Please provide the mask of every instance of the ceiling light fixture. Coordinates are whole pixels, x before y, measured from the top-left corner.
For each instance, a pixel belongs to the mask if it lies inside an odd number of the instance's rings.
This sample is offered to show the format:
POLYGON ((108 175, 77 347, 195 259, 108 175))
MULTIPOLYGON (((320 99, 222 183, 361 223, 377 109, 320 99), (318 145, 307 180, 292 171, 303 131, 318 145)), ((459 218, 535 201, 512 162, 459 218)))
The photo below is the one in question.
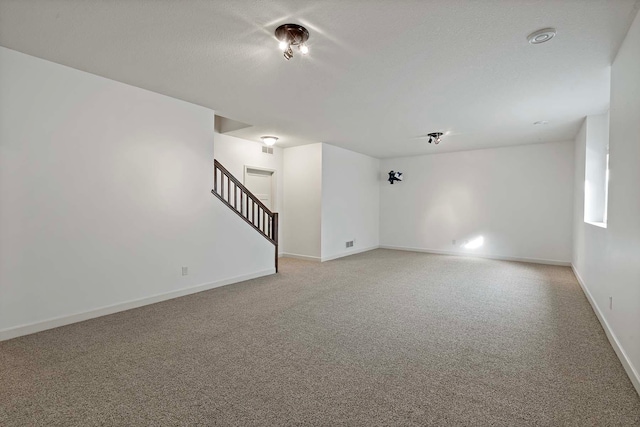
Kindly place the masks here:
POLYGON ((389 172, 389 176, 388 180, 390 184, 394 184, 395 181, 401 181, 403 180, 403 176, 402 172, 394 172, 393 170, 389 172))
POLYGON ((309 38, 309 33, 307 29, 300 25, 296 24, 285 24, 278 27, 275 31, 275 35, 279 42, 279 47, 284 53, 284 57, 289 61, 293 56, 293 51, 292 46, 297 46, 301 54, 304 55, 308 54, 309 50, 308 46, 305 44, 309 38))
POLYGON ((546 28, 534 32, 530 34, 527 38, 530 44, 540 44, 548 41, 552 39, 556 34, 556 30, 553 28, 546 28))
POLYGON ((550 122, 543 120, 541 121, 537 121, 532 124, 536 125, 546 125, 550 122))
POLYGON ((277 142, 278 138, 279 137, 271 136, 262 136, 261 139, 267 146, 272 146, 277 142))
POLYGON ((428 142, 431 143, 439 144, 441 142, 441 138, 443 134, 442 132, 435 132, 433 133, 426 134, 429 138, 428 142))

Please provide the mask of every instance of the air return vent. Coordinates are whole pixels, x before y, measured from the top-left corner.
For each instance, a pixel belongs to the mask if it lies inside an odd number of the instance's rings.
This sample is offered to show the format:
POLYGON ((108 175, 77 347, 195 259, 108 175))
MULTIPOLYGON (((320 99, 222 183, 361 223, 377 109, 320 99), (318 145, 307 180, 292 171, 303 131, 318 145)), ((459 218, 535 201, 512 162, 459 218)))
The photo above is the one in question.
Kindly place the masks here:
POLYGON ((262 146, 262 152, 268 154, 273 154, 273 147, 262 146))
POLYGON ((346 248, 349 248, 354 246, 354 242, 352 241, 347 241, 346 244, 346 248))

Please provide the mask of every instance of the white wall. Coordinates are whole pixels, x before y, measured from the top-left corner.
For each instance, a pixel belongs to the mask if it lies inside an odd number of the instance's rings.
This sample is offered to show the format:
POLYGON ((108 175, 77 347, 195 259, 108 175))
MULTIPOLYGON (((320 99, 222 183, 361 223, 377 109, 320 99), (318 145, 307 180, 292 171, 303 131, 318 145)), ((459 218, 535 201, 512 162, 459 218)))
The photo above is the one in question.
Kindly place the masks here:
POLYGON ((213 111, 6 49, 0 48, 0 237, 0 339, 55 326, 201 289, 273 272, 273 247, 211 194, 213 170, 213 111), (181 266, 189 267, 189 276, 181 276, 181 266))
POLYGON ((586 119, 586 135, 587 139, 586 146, 585 177, 585 187, 584 220, 596 224, 604 225, 606 214, 606 176, 607 164, 606 160, 609 142, 609 112, 603 114, 590 116, 586 119))
POLYGON ((276 184, 274 212, 279 212, 279 250, 281 254, 284 245, 283 236, 283 224, 286 219, 283 213, 283 209, 284 189, 283 185, 284 171, 284 160, 283 149, 275 146, 273 148, 273 154, 267 154, 262 152, 262 147, 264 144, 239 138, 233 136, 217 133, 214 134, 214 154, 216 159, 230 172, 239 180, 244 183, 244 166, 250 166, 273 170, 275 171, 276 184))
POLYGON ((327 144, 322 144, 322 223, 321 257, 323 261, 376 248, 379 244, 379 227, 380 189, 379 176, 380 160, 327 144), (354 246, 346 249, 346 241, 354 240, 354 246))
POLYGON ((308 145, 288 148, 284 149, 284 199, 283 212, 286 219, 283 223, 283 255, 300 257, 313 260, 321 260, 321 213, 322 191, 322 143, 308 145))
POLYGON ((640 15, 637 15, 612 65, 611 83, 610 132, 609 136, 610 172, 608 214, 607 229, 583 223, 586 130, 584 124, 575 141, 576 160, 574 218, 575 224, 573 266, 616 351, 640 394, 640 179, 640 15))
POLYGON ((386 177, 390 170, 404 172, 404 181, 392 185, 387 182, 381 183, 380 246, 448 253, 464 253, 492 257, 568 264, 571 260, 573 175, 573 146, 571 141, 439 154, 408 158, 384 159, 381 163, 380 175, 386 177), (484 240, 483 246, 474 249, 465 249, 461 245, 481 236, 484 240))

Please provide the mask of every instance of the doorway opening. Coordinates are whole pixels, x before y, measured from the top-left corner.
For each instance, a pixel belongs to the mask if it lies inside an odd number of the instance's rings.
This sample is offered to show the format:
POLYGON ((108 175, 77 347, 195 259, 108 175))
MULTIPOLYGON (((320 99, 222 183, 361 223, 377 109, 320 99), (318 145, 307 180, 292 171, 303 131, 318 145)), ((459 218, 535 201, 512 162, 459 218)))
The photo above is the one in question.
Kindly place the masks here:
POLYGON ((259 199, 269 210, 273 212, 276 206, 275 197, 276 182, 275 181, 275 170, 267 169, 258 167, 248 166, 245 165, 244 172, 244 186, 259 199))

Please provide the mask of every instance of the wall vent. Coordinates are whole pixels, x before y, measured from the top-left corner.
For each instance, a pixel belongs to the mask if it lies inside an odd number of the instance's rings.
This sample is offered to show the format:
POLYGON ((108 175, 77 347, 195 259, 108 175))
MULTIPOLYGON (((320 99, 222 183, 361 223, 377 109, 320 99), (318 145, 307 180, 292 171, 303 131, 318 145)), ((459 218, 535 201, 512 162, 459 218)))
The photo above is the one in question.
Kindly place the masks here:
POLYGON ((273 147, 262 146, 262 153, 271 154, 273 154, 273 147))
POLYGON ((349 248, 354 246, 354 242, 352 241, 347 241, 346 244, 346 248, 349 248))

